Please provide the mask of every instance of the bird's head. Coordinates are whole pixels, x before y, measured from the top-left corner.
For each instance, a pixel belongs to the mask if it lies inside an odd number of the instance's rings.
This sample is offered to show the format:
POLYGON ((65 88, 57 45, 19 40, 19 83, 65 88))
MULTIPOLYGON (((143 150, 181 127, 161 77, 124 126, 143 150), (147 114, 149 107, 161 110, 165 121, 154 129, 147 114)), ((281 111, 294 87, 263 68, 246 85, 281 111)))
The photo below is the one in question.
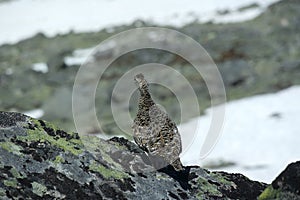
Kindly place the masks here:
POLYGON ((134 79, 136 84, 139 88, 139 89, 143 89, 147 87, 148 87, 148 83, 147 82, 144 78, 144 75, 142 73, 138 73, 140 74, 135 75, 134 79))

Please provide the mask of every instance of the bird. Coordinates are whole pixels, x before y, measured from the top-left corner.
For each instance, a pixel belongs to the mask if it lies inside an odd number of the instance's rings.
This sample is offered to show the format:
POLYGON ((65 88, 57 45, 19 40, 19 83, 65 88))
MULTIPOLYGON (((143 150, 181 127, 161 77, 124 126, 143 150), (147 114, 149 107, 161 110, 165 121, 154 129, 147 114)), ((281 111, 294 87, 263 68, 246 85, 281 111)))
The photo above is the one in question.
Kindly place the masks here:
MULTIPOLYGON (((170 118, 167 113, 160 109, 158 105, 153 100, 149 91, 149 85, 142 73, 138 73, 140 74, 135 75, 134 80, 138 88, 140 94, 138 102, 138 110, 132 126, 133 132, 133 138, 136 144, 144 151, 149 155, 154 156, 154 158, 162 158, 164 165, 171 165, 177 171, 183 170, 183 166, 180 160, 179 156, 182 151, 182 147, 181 138, 177 127, 175 123, 170 118)), ((166 167, 161 165, 160 165, 159 168, 166 167)))

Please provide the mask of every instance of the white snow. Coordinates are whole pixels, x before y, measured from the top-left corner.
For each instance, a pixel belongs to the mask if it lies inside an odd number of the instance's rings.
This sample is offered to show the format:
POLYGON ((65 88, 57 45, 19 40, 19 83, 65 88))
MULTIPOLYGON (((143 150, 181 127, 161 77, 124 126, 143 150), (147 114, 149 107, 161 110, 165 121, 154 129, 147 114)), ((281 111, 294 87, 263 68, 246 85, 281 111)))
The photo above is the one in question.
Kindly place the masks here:
POLYGON ((300 118, 300 86, 294 86, 277 93, 271 94, 260 95, 226 103, 226 114, 224 126, 222 134, 218 142, 212 152, 205 159, 201 160, 199 158, 200 151, 204 137, 209 127, 211 118, 211 113, 209 109, 206 115, 194 119, 187 123, 180 126, 180 134, 181 132, 184 148, 188 150, 182 154, 183 163, 187 165, 198 164, 202 166, 213 162, 217 162, 221 160, 236 163, 236 166, 218 169, 230 172, 241 173, 252 179, 262 181, 269 183, 276 178, 279 173, 284 170, 287 165, 292 162, 300 159, 300 150, 299 146, 300 142, 299 128, 300 118), (199 121, 199 126, 196 137, 193 144, 188 148, 184 138, 185 133, 187 134, 199 121))
POLYGON ((127 24, 139 19, 150 21, 160 25, 173 25, 177 26, 185 24, 195 20, 205 21, 212 20, 219 22, 233 22, 251 19, 259 14, 270 4, 279 0, 266 0, 262 1, 254 0, 245 0, 241 1, 237 0, 207 0, 203 1, 195 0, 155 0, 149 1, 131 0, 129 1, 123 0, 44 0, 17 0, 0 4, 0 44, 7 43, 14 43, 34 35, 40 31, 48 36, 53 36, 59 33, 66 33, 72 30, 76 32, 80 32, 97 31, 103 28, 109 28, 116 25, 127 24), (237 8, 256 2, 261 6, 259 9, 250 10, 243 12, 236 12, 237 8), (216 15, 216 10, 228 9, 234 12, 227 16, 222 16, 216 15))
POLYGON ((27 111, 22 114, 24 114, 29 116, 33 118, 39 119, 40 118, 44 115, 44 111, 41 109, 35 109, 33 110, 27 111))
POLYGON ((48 65, 45 63, 34 63, 32 66, 32 70, 37 71, 35 72, 47 73, 48 71, 48 65))
POLYGON ((85 62, 88 60, 86 59, 92 59, 92 56, 90 56, 95 48, 94 46, 93 48, 79 49, 78 49, 73 52, 71 56, 68 56, 64 58, 64 61, 67 66, 80 65, 85 62))

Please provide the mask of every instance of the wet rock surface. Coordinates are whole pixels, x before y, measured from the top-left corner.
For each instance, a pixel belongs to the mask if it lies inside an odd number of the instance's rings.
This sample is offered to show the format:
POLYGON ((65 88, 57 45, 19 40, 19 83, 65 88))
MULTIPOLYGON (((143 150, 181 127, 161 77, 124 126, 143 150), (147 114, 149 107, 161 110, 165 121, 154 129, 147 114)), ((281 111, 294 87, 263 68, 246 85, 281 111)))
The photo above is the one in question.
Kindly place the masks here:
POLYGON ((47 122, 30 118, 22 114, 14 113, 0 112, 0 199, 256 199, 267 186, 266 184, 250 180, 241 174, 231 174, 223 172, 211 172, 196 166, 190 166, 179 172, 168 166, 157 171, 152 167, 147 155, 133 143, 123 138, 115 137, 109 140, 100 139, 94 136, 80 136, 76 133, 68 133, 47 122))

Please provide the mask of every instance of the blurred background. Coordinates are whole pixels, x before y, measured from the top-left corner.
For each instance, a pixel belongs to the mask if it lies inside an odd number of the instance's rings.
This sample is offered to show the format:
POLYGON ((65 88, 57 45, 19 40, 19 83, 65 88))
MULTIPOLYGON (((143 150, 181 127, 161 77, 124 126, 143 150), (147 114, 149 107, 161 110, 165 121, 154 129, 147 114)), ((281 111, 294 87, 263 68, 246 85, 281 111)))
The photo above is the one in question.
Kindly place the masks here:
MULTIPOLYGON (((221 138, 212 153, 203 160, 195 159, 199 155, 202 142, 200 136, 182 157, 185 164, 197 164, 212 169, 243 173, 253 179, 269 182, 290 162, 300 158, 300 140, 298 124, 300 120, 300 86, 300 2, 296 0, 267 0, 263 1, 251 0, 210 0, 200 1, 194 0, 180 1, 168 0, 162 1, 154 0, 146 2, 135 0, 125 1, 119 0, 0 0, 0 110, 22 112, 33 117, 50 121, 67 130, 75 131, 72 113, 72 90, 77 70, 91 54, 95 46, 104 40, 116 34, 133 28, 155 26, 175 29, 193 38, 203 46, 215 62, 222 76, 225 85, 227 98, 226 117, 221 138)), ((112 116, 110 107, 112 90, 120 77, 135 66, 147 63, 155 62, 171 66, 185 76, 192 86, 197 95, 202 115, 180 121, 181 112, 175 95, 166 88, 151 86, 152 94, 175 121, 180 124, 182 138, 194 122, 200 121, 199 134, 203 134, 210 124, 211 113, 209 109, 211 105, 210 98, 205 83, 188 62, 179 56, 168 52, 152 49, 131 52, 122 56, 109 66, 103 75, 100 86, 96 93, 96 109, 103 130, 99 130, 92 124, 88 124, 87 133, 105 133, 109 135, 126 135, 116 125, 112 116)), ((117 46, 112 45, 97 55, 97 59, 110 57, 114 52, 118 51, 117 46)), ((136 113, 137 94, 135 92, 129 107, 132 117, 136 113)), ((180 88, 180 83, 173 82, 180 88)))

